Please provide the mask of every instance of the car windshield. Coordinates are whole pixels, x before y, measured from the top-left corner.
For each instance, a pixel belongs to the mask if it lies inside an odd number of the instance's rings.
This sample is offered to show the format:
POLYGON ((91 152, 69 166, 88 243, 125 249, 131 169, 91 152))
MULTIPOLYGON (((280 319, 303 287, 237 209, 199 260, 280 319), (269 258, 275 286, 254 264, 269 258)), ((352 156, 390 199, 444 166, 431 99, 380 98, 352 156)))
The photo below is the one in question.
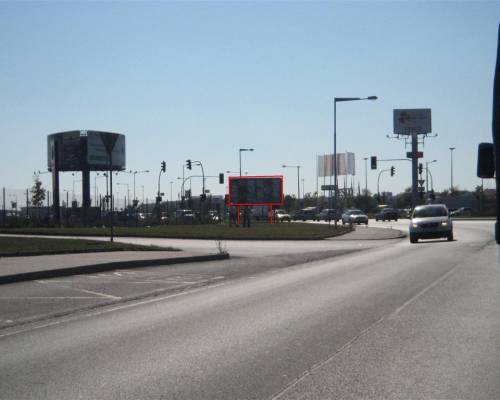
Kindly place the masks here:
POLYGON ((430 207, 416 208, 413 214, 413 218, 439 217, 443 217, 448 216, 448 212, 446 208, 444 207, 438 207, 432 206, 434 207, 430 207))
POLYGON ((362 215, 363 213, 362 211, 358 210, 352 210, 354 211, 350 211, 349 214, 352 215, 362 215))

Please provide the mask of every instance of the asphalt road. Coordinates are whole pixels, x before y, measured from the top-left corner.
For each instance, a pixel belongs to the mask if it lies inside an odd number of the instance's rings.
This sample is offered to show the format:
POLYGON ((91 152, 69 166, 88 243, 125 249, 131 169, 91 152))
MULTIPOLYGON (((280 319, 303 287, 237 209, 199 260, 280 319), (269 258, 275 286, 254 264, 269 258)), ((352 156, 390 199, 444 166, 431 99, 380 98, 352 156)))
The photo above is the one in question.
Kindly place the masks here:
MULTIPOLYGON (((184 291, 96 309, 92 311, 1 330, 0 335, 0 398, 5 399, 274 399, 432 399, 500 399, 500 276, 498 250, 493 241, 493 224, 489 222, 460 222, 455 225, 455 242, 429 241, 411 245, 408 240, 394 240, 336 257, 283 268, 274 268, 184 291)), ((275 253, 282 253, 295 244, 277 243, 275 253)), ((404 228, 406 221, 390 225, 404 228)), ((345 243, 346 247, 355 248, 357 243, 345 243)), ((390 226, 382 223, 373 226, 390 226)))

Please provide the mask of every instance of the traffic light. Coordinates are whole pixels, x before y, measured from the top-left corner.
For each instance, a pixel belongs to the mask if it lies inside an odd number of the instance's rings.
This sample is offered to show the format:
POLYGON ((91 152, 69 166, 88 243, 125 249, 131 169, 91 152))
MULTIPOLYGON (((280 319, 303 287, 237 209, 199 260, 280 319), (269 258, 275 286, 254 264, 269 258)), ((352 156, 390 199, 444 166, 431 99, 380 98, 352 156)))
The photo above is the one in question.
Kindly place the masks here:
POLYGON ((391 177, 394 176, 395 172, 395 167, 393 166, 392 165, 390 171, 391 177))
POLYGON ((165 174, 166 170, 166 163, 167 162, 163 161, 161 163, 161 172, 164 172, 165 174))
POLYGON ((224 184, 224 175, 223 173, 219 173, 219 184, 224 184))
POLYGON ((377 157, 375 156, 371 156, 371 169, 377 169, 377 157))
POLYGON ((189 170, 193 169, 192 168, 192 162, 189 158, 187 161, 186 159, 186 165, 189 170))
POLYGON ((423 169, 423 164, 421 163, 419 163, 418 168, 418 172, 421 176, 423 169))

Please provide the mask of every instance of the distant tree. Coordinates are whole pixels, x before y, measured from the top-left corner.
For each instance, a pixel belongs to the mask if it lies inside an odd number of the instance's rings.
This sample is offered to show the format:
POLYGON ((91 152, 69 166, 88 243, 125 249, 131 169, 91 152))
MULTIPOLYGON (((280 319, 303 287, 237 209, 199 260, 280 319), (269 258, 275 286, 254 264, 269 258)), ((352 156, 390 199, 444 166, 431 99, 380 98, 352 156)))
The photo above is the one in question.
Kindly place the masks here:
POLYGON ((46 192, 45 188, 42 187, 42 183, 39 177, 38 176, 34 178, 34 183, 31 189, 31 202, 33 206, 38 208, 39 207, 43 205, 43 201, 45 200, 46 196, 46 192))

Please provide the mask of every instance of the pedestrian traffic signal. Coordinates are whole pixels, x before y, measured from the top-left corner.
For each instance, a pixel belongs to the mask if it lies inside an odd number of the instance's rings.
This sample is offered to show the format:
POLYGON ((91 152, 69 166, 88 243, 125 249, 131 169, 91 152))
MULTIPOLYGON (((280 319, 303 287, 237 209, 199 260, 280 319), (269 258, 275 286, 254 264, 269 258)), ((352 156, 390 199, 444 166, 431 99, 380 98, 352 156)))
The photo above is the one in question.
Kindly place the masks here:
POLYGON ((167 162, 163 161, 161 163, 161 172, 164 172, 165 174, 166 170, 166 163, 167 162))
POLYGON ((392 165, 390 171, 391 177, 394 176, 395 172, 395 167, 393 166, 392 165))
POLYGON ((419 163, 418 168, 418 173, 421 174, 422 174, 423 168, 423 164, 421 163, 419 163))
POLYGON ((371 156, 371 169, 377 169, 377 157, 375 156, 371 156))
POLYGON ((192 168, 192 162, 189 158, 187 161, 186 159, 186 165, 189 170, 193 169, 192 168))

